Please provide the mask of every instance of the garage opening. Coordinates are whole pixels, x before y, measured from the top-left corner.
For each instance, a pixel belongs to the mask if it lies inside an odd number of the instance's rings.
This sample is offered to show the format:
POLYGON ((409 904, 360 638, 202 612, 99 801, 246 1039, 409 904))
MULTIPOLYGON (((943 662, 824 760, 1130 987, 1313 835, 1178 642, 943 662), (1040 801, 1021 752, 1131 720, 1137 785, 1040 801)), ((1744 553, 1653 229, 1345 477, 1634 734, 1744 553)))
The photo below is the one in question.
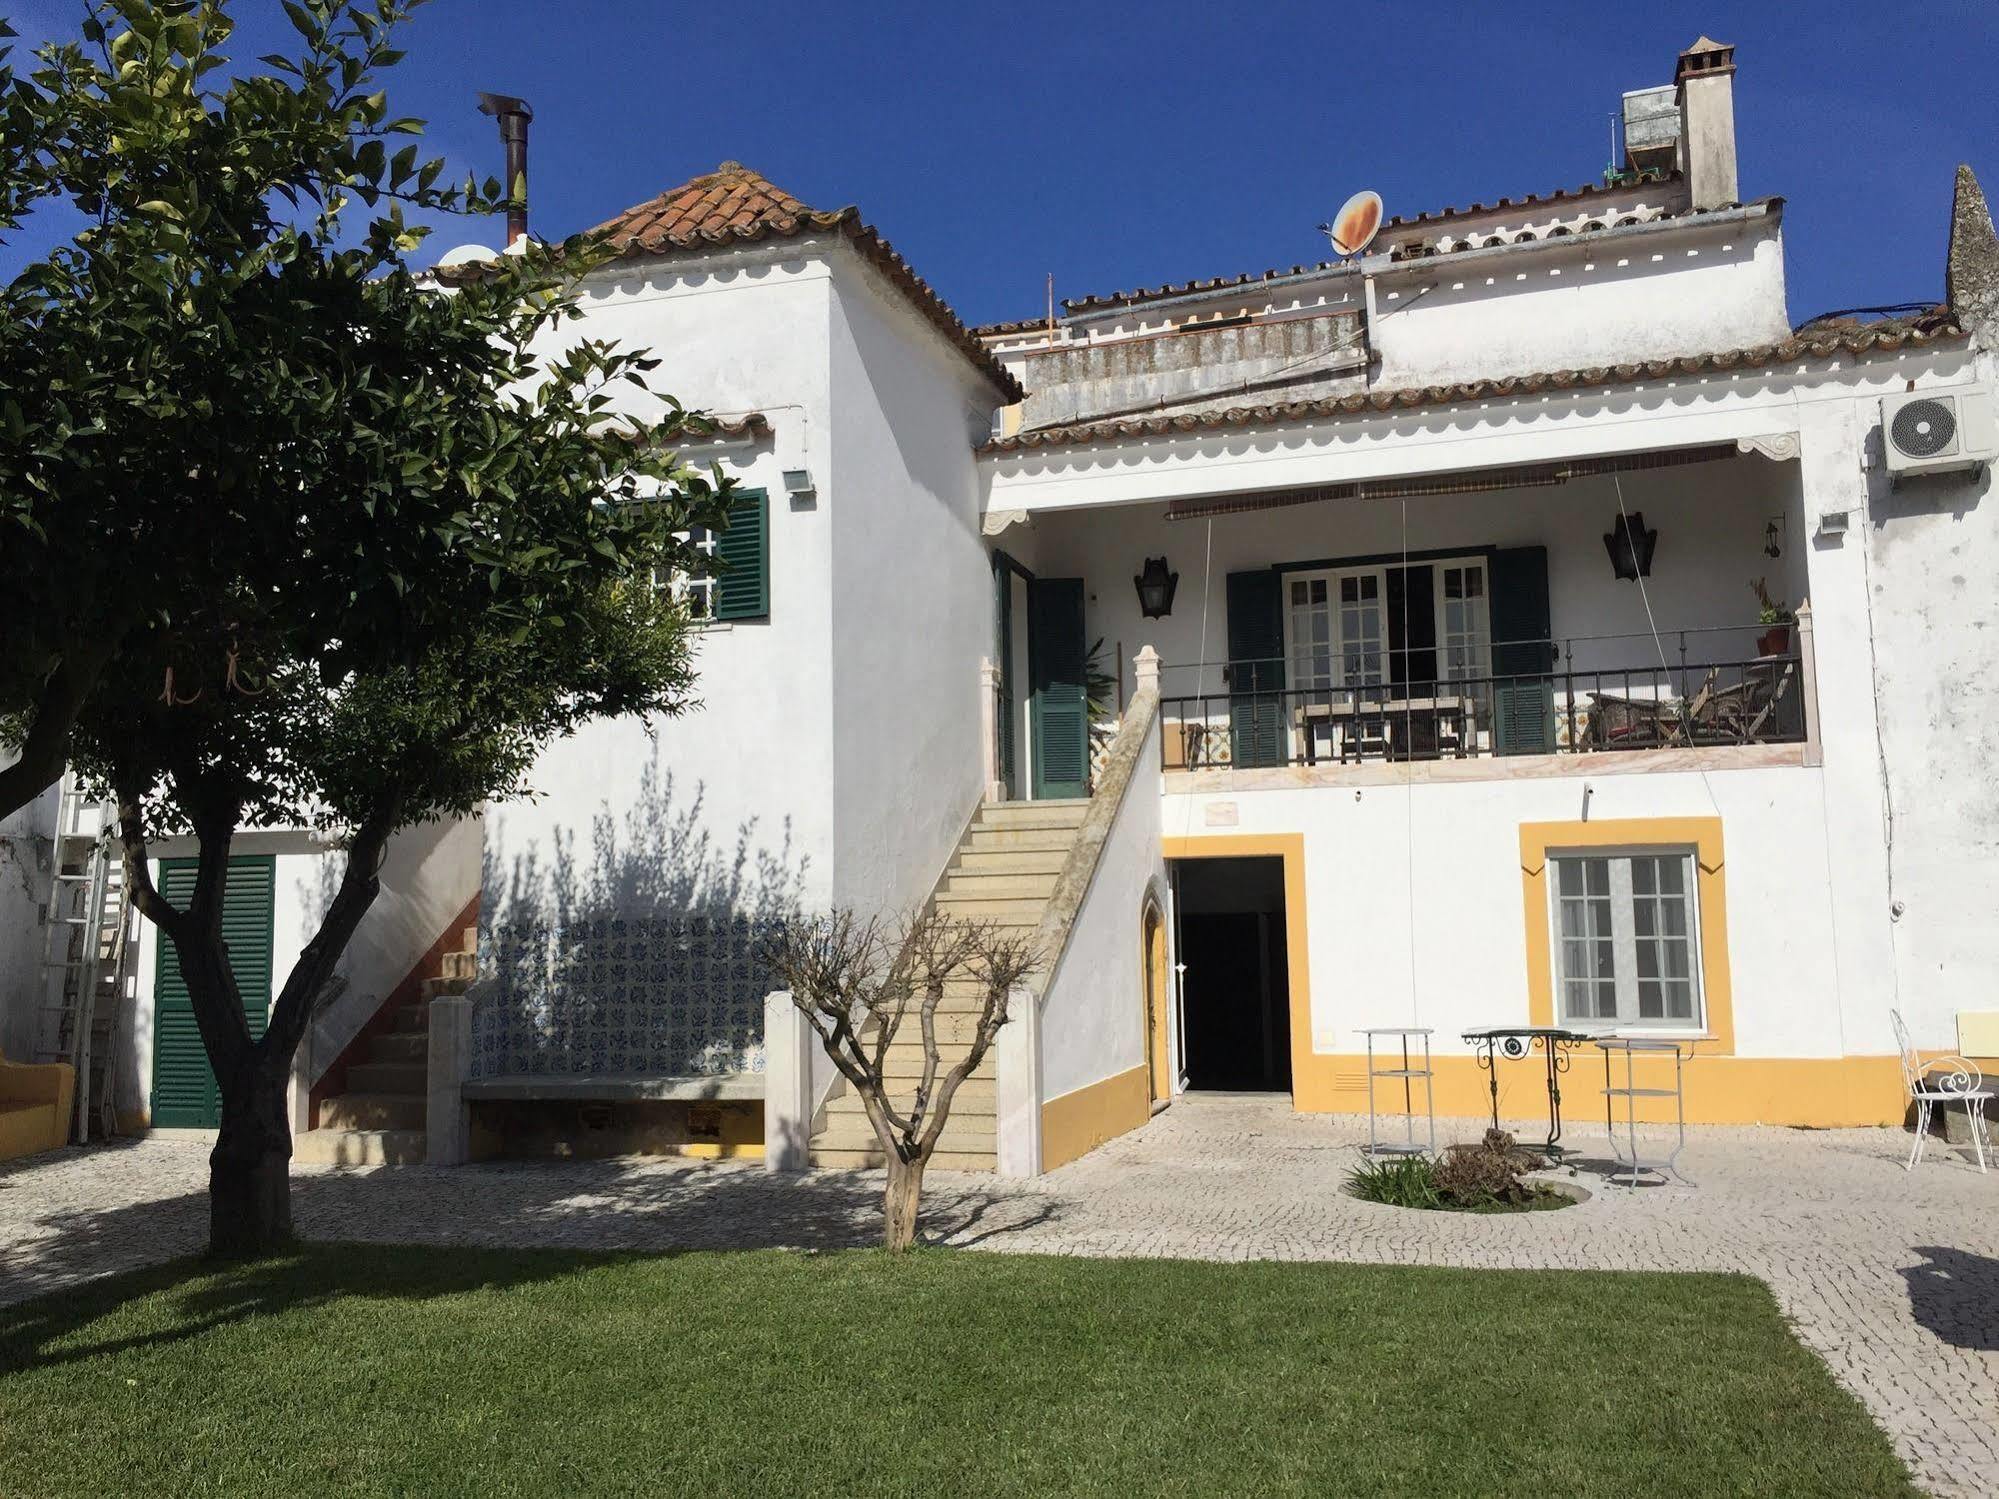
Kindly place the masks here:
POLYGON ((1221 857, 1174 860, 1182 980, 1185 1069, 1190 1089, 1289 1092, 1292 1083, 1283 859, 1276 857, 1221 857))

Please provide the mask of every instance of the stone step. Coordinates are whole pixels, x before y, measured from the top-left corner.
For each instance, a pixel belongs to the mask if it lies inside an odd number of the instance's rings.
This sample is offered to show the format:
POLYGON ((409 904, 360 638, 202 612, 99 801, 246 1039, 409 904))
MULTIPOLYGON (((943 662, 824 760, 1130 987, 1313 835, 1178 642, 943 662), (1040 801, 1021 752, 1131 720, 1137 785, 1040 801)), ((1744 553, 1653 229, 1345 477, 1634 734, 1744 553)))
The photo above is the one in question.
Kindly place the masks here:
MULTIPOLYGON (((939 1138, 938 1149, 962 1152, 996 1152, 996 1120, 991 1116, 962 1115, 954 1110, 939 1138)), ((829 1112, 824 1126, 812 1140, 813 1150, 862 1149, 880 1149, 879 1142, 871 1122, 862 1114, 834 1115, 829 1112)))
POLYGON ((985 828, 1028 829, 1074 829, 1080 826, 1086 815, 1090 803, 1086 800, 1061 800, 1057 801, 990 803, 981 808, 975 821, 975 826, 985 828))
POLYGON ((426 1099, 420 1094, 348 1092, 322 1101, 319 1110, 320 1129, 357 1130, 422 1130, 426 1123, 426 1099))
POLYGON ((971 874, 1059 874, 1067 859, 1069 846, 1066 842, 1062 847, 1042 849, 999 848, 991 849, 967 848, 960 851, 947 874, 953 876, 971 874))
POLYGON ((353 1091, 366 1093, 409 1094, 421 1097, 427 1087, 427 1063, 371 1061, 352 1065, 348 1070, 347 1086, 353 1091))
MULTIPOLYGON (((992 1114, 996 1105, 995 1081, 990 1053, 981 1066, 960 1085, 952 1105, 953 1118, 962 1112, 992 1114)), ((887 1075, 891 1105, 905 1109, 913 1100, 915 1087, 921 1078, 920 1070, 901 1077, 892 1072, 887 1075)), ((825 1106, 830 1115, 837 1105, 843 1112, 864 1112, 860 1095, 849 1086, 849 1091, 828 1098, 825 1106)), ((940 1068, 939 1085, 946 1069, 940 1068)))
MULTIPOLYGON (((822 1169, 879 1169, 886 1163, 878 1144, 871 1148, 812 1148, 809 1157, 811 1166, 822 1169)), ((977 1172, 992 1172, 997 1166, 996 1151, 948 1151, 940 1147, 931 1158, 929 1169, 977 1172)))
POLYGON ((401 1033, 428 1034, 428 1006, 419 1002, 403 1004, 392 1016, 392 1030, 401 1033))
POLYGON ((374 1037, 370 1044, 369 1061, 378 1062, 427 1064, 428 1038, 426 1032, 392 1031, 374 1037))
MULTIPOLYGON (((961 1003, 954 1004, 948 996, 940 1007, 935 1024, 936 1037, 940 1048, 947 1057, 953 1054, 953 1048, 963 1049, 975 1038, 980 1006, 961 1003)), ((920 1054, 922 1044, 920 1022, 913 1014, 905 1019, 891 1043, 891 1052, 910 1051, 920 1054)), ((872 1029, 865 1032, 872 1044, 872 1029)))
POLYGON ((426 1132, 422 1129, 345 1129, 324 1127, 297 1135, 293 1141, 293 1164, 341 1166, 348 1167, 423 1163, 426 1156, 426 1132))
POLYGON ((999 826, 973 826, 962 846, 964 850, 974 852, 993 851, 1038 852, 1061 851, 1065 853, 1073 846, 1076 836, 1075 829, 1026 828, 999 826))
POLYGON ((1038 925, 1047 903, 1046 897, 998 899, 968 894, 955 893, 948 890, 937 895, 936 904, 941 914, 957 919, 986 922, 1006 927, 1038 925))
POLYGON ((1052 872, 979 871, 947 873, 940 893, 954 897, 1029 898, 1045 901, 1054 891, 1059 876, 1052 872))

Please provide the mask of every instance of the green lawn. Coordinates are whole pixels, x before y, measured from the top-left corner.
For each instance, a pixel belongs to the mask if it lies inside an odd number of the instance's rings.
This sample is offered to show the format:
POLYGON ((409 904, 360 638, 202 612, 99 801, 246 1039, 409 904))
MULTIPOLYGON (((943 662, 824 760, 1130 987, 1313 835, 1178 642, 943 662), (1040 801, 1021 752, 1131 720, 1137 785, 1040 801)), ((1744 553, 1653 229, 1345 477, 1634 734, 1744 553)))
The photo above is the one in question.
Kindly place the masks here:
POLYGON ((1029 1258, 923 1250, 900 1264, 880 1254, 704 1253, 656 1258, 315 1245, 294 1257, 220 1272, 182 1262, 0 1312, 0 1493, 10 1496, 687 1493, 714 1495, 1206 1494, 1861 1495, 1913 1493, 1887 1441, 1787 1331, 1766 1289, 1751 1278, 1029 1258))

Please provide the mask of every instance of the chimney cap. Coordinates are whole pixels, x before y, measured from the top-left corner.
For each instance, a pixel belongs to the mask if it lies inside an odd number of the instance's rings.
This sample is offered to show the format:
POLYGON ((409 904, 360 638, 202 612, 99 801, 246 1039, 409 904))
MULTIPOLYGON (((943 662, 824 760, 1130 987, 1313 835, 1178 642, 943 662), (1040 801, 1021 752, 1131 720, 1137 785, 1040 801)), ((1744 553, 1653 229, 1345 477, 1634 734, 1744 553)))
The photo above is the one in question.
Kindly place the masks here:
POLYGON ((1734 45, 1721 43, 1703 34, 1677 58, 1674 81, 1676 89, 1683 88, 1685 79, 1691 75, 1709 76, 1734 73, 1734 45))
POLYGON ((477 95, 480 113, 500 118, 509 115, 518 115, 529 121, 533 119, 532 111, 523 98, 480 91, 477 95))

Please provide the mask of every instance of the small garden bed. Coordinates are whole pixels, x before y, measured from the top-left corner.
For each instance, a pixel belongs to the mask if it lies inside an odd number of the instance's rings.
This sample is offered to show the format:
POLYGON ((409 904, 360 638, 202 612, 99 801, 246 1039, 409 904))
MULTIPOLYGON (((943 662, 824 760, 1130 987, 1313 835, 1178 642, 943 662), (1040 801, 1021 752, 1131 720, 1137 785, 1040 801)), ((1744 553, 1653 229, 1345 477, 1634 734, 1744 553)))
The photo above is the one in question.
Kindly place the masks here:
POLYGON ((1552 1210, 1576 1205, 1588 1196, 1579 1189, 1532 1179, 1529 1174, 1546 1164, 1540 1156, 1517 1146, 1511 1135, 1492 1129, 1479 1143, 1448 1146, 1438 1157, 1413 1156, 1365 1161, 1347 1176, 1347 1192, 1363 1200, 1423 1210, 1492 1214, 1552 1210))

